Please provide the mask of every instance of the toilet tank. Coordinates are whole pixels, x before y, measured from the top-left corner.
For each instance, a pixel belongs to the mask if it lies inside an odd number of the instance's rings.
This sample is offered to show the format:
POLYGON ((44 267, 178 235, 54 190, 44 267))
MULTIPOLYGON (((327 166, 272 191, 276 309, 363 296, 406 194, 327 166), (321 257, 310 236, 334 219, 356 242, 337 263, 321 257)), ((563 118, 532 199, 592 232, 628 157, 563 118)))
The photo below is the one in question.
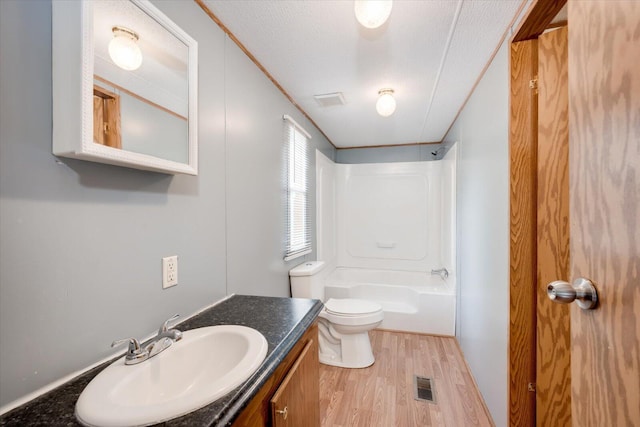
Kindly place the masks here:
POLYGON ((289 271, 291 286, 292 297, 297 298, 308 298, 324 300, 324 284, 320 272, 325 268, 325 261, 310 261, 301 264, 289 271))

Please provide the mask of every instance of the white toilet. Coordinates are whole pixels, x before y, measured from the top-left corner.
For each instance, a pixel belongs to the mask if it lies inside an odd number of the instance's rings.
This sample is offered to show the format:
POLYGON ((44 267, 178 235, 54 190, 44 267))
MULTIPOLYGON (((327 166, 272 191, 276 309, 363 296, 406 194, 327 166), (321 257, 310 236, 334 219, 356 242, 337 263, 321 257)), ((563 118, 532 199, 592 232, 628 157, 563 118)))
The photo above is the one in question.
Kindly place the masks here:
POLYGON ((372 365, 375 361, 372 351, 368 331, 376 327, 382 322, 384 315, 381 305, 371 301, 352 299, 330 299, 325 302, 323 277, 321 273, 325 266, 324 260, 303 263, 289 271, 293 298, 311 298, 323 300, 325 307, 319 315, 319 359, 321 363, 347 368, 363 368, 372 365))

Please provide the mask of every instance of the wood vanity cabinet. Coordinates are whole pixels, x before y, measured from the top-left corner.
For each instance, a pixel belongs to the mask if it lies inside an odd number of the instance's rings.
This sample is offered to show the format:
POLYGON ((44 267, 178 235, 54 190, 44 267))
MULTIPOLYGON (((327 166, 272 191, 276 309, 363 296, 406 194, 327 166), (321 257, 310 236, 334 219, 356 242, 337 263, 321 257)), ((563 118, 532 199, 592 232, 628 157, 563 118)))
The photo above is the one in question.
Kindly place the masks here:
POLYGON ((276 427, 291 426, 320 427, 319 388, 318 330, 316 321, 305 333, 292 349, 233 424, 234 427, 247 426, 272 426, 276 427))
POLYGON ((270 401, 272 422, 273 427, 320 425, 314 422, 314 418, 319 418, 319 394, 313 391, 318 389, 318 353, 316 340, 310 340, 305 346, 291 369, 270 401))

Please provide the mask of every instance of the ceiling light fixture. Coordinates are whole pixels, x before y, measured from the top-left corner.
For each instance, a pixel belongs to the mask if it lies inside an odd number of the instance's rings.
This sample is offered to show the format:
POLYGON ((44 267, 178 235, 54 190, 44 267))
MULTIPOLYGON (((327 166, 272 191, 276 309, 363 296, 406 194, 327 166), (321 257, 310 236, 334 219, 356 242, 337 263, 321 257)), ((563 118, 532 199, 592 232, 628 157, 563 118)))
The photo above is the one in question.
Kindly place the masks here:
POLYGON ((396 102, 393 96, 394 90, 389 88, 385 88, 378 91, 379 97, 376 103, 376 110, 380 116, 387 117, 393 114, 396 108, 396 102))
POLYGON ((355 0, 354 5, 354 9, 356 17, 360 24, 367 28, 373 29, 381 26, 387 20, 390 15, 392 7, 392 0, 355 0))
POLYGON ((124 70, 131 71, 138 69, 143 61, 142 53, 137 43, 139 37, 134 31, 120 26, 114 26, 112 30, 114 37, 110 42, 108 46, 109 55, 115 64, 124 70))

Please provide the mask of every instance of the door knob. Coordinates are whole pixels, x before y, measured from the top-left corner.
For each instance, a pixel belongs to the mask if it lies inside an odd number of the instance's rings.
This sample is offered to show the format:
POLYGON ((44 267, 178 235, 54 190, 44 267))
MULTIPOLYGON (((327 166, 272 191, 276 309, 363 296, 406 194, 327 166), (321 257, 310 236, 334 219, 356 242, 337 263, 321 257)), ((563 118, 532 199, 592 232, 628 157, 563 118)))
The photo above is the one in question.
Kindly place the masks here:
POLYGON ((547 285, 547 295, 554 302, 567 304, 572 302, 575 300, 580 308, 586 310, 593 309, 596 307, 598 300, 597 290, 590 280, 583 278, 578 278, 574 280, 573 284, 561 280, 552 282, 547 285))

